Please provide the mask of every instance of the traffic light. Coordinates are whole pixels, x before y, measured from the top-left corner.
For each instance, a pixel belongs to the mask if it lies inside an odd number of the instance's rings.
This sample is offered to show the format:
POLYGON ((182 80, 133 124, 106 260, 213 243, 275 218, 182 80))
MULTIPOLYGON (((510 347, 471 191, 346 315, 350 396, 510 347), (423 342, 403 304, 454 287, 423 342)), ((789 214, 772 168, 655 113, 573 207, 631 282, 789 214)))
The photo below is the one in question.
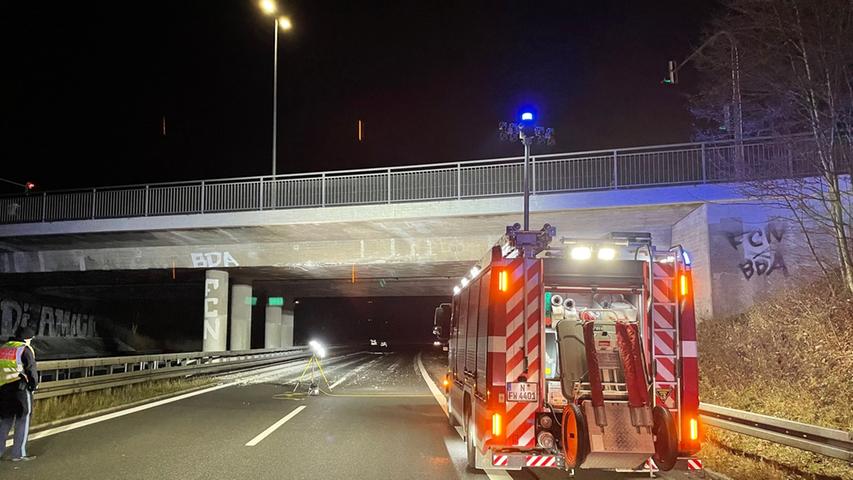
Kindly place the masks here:
POLYGON ((35 184, 32 182, 26 182, 25 184, 25 188, 27 191, 31 191, 35 188, 35 184))

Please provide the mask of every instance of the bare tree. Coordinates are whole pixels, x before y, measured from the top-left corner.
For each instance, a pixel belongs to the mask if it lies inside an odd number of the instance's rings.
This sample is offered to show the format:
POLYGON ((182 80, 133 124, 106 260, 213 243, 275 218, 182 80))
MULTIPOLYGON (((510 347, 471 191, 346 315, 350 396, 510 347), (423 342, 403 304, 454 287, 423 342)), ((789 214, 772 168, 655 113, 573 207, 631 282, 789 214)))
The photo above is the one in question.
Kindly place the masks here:
POLYGON ((825 236, 832 240, 834 253, 831 263, 837 264, 847 290, 853 294, 853 257, 851 253, 850 206, 851 139, 853 124, 853 0, 727 0, 725 12, 711 22, 708 37, 724 32, 734 41, 727 43, 717 42, 702 51, 696 63, 704 79, 700 93, 693 99, 692 106, 700 138, 733 138, 737 113, 742 115, 744 136, 797 135, 783 147, 771 152, 743 152, 729 159, 736 165, 718 167, 733 170, 739 179, 746 180, 749 195, 773 202, 787 210, 803 232, 821 270, 828 273, 824 260, 818 257, 815 236, 825 236), (739 105, 732 101, 731 89, 735 66, 739 81, 739 105), (732 61, 732 45, 738 46, 737 66, 732 61))

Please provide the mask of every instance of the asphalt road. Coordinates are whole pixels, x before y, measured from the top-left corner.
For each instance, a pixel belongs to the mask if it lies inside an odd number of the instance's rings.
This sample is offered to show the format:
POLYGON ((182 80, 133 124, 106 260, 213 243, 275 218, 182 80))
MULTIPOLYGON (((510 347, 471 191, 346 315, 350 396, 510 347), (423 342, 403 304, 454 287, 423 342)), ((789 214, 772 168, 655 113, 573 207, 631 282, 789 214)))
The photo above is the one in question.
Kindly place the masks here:
MULTIPOLYGON (((234 376, 228 380, 240 379, 239 383, 138 412, 30 441, 30 454, 38 456, 33 462, 0 462, 0 478, 31 479, 279 479, 357 479, 401 478, 406 479, 567 478, 565 472, 550 471, 478 474, 466 472, 464 444, 433 397, 417 367, 415 350, 384 354, 361 353, 322 362, 332 389, 317 397, 291 393, 305 363, 278 367, 261 374, 234 376)), ((577 478, 649 478, 645 475, 602 473, 577 478)), ((435 365, 441 359, 426 356, 425 363, 435 365)))

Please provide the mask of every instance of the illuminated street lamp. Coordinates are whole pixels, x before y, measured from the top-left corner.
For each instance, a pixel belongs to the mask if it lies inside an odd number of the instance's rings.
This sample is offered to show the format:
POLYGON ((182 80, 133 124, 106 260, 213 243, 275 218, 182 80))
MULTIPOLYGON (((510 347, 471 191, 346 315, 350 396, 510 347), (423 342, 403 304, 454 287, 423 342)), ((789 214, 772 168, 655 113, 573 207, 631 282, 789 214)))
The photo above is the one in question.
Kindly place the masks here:
MULTIPOLYGON (((524 197, 524 208, 523 231, 529 231, 529 209, 530 177, 528 173, 530 161, 530 147, 534 142, 540 145, 554 145, 555 143, 553 128, 544 128, 535 125, 535 115, 533 111, 526 110, 520 114, 521 122, 515 123, 499 122, 499 138, 503 141, 515 142, 517 140, 521 141, 524 146, 524 164, 523 175, 524 197)), ((534 183, 535 181, 535 169, 534 171, 534 183)))
MULTIPOLYGON (((279 30, 288 31, 293 28, 292 22, 290 18, 286 16, 276 16, 274 19, 274 68, 273 81, 274 85, 273 92, 273 130, 272 153, 272 175, 275 176, 277 172, 277 106, 278 62, 278 34, 279 30)), ((259 4, 260 9, 266 14, 272 16, 278 12, 278 5, 272 0, 261 0, 259 4)))

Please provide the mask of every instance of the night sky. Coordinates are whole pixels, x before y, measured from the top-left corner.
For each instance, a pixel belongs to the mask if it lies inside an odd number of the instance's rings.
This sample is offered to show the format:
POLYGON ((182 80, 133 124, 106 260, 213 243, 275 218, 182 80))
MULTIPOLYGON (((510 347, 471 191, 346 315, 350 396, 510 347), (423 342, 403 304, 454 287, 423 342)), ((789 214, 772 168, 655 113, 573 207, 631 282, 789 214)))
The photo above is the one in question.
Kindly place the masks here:
MULTIPOLYGON (((279 173, 440 162, 519 154, 520 145, 500 144, 496 134, 497 122, 515 118, 519 104, 536 104, 541 125, 555 128, 558 141, 555 150, 566 151, 686 141, 693 133, 685 99, 691 84, 689 70, 681 73, 683 84, 673 88, 660 85, 669 58, 681 59, 698 43, 707 19, 718 7, 716 2, 675 0, 657 1, 535 2, 457 1, 341 2, 293 0, 278 3, 293 19, 294 31, 281 35, 279 93, 279 173), (356 141, 356 121, 365 121, 365 142, 356 141)), ((48 189, 266 174, 270 172, 273 24, 251 0, 108 2, 35 2, 7 0, 0 4, 0 177, 36 182, 40 189, 48 189), (160 129, 165 115, 166 135, 160 129)))

